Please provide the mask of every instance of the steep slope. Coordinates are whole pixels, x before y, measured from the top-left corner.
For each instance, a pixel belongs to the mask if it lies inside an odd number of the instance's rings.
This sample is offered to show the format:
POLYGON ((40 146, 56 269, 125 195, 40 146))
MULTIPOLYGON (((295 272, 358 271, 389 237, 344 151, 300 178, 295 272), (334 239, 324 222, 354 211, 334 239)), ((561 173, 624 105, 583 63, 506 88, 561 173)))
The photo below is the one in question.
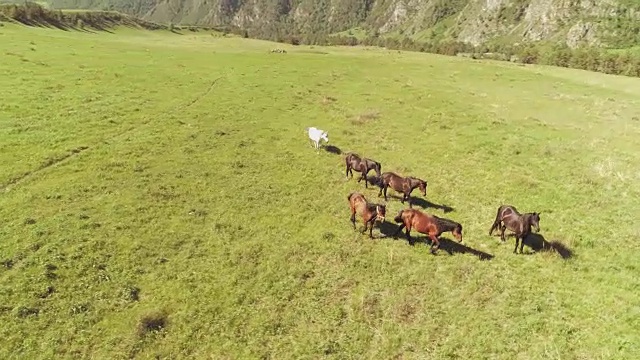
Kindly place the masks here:
POLYGON ((77 8, 118 10, 154 21, 196 25, 234 25, 258 35, 271 37, 278 33, 284 33, 304 35, 333 33, 359 27, 371 33, 389 34, 428 41, 454 40, 478 46, 496 39, 507 38, 513 42, 547 40, 563 40, 570 46, 605 44, 617 47, 625 47, 640 43, 640 0, 418 0, 50 0, 54 8, 77 8))

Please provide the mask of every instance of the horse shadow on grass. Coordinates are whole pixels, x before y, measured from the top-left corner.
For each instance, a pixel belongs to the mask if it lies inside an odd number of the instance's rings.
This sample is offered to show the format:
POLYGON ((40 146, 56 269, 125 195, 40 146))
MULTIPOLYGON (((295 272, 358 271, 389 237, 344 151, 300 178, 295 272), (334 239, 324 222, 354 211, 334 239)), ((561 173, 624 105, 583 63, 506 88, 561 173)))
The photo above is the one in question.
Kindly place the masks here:
MULTIPOLYGON (((444 237, 439 238, 440 245, 439 250, 446 251, 449 255, 460 254, 471 254, 478 257, 481 260, 490 260, 494 258, 494 255, 477 250, 444 237)), ((378 226, 380 231, 383 235, 381 238, 393 238, 398 228, 398 225, 385 221, 378 226)), ((431 240, 425 236, 416 236, 417 233, 410 234, 416 243, 420 242, 431 245, 431 240)), ((396 239, 406 241, 405 233, 403 231, 398 234, 396 239)))
MULTIPOLYGON (((433 208, 438 210, 442 210, 444 213, 448 213, 456 210, 454 208, 444 204, 437 204, 433 203, 428 200, 421 198, 412 197, 411 202, 415 205, 422 207, 424 209, 433 208)), ((397 197, 395 197, 399 199, 401 198, 397 197)))
MULTIPOLYGON (((411 200, 412 204, 422 207, 424 209, 434 208, 435 209, 441 210, 445 213, 447 213, 455 211, 455 208, 449 206, 444 204, 436 204, 427 200, 423 198, 411 196, 411 200)), ((366 177, 369 184, 374 185, 378 190, 383 188, 381 178, 375 175, 370 175, 366 177)), ((399 201, 403 198, 397 194, 389 193, 394 190, 388 190, 387 197, 395 199, 399 201)))
MULTIPOLYGON (((556 252, 561 258, 565 260, 574 257, 574 252, 560 241, 558 240, 547 241, 541 234, 531 233, 523 240, 525 245, 529 247, 534 252, 528 255, 532 255, 539 252, 556 252)), ((507 238, 515 238, 515 234, 505 234, 507 238)))
POLYGON ((326 145, 324 146, 323 147, 324 151, 337 155, 341 155, 343 153, 341 149, 339 147, 332 145, 326 145))

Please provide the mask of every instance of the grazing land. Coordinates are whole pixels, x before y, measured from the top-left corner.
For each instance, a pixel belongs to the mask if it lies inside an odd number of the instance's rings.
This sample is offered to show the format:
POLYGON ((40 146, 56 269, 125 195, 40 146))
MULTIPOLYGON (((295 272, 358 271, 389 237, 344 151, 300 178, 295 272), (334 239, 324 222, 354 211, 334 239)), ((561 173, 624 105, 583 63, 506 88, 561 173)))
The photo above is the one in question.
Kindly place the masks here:
MULTIPOLYGON (((640 189, 640 80, 581 71, 364 48, 290 46, 215 34, 121 29, 110 32, 67 31, 6 24, 0 28, 0 71, 2 78, 0 109, 0 358, 15 358, 283 358, 637 359, 640 355, 639 199, 640 189), (378 227, 373 240, 352 230, 347 195, 356 189, 378 203, 377 190, 345 179, 343 158, 334 152, 353 151, 381 162, 383 169, 428 180, 427 200, 415 193, 416 208, 463 223, 466 248, 448 240, 434 256, 425 242, 411 248, 403 238, 382 237, 378 227), (488 232, 500 204, 514 204, 521 212, 541 211, 541 232, 520 255, 513 255, 513 238, 504 243, 488 232), (310 125, 328 131, 332 151, 314 151, 304 129, 310 125), (277 46, 287 53, 270 53, 277 46)), ((388 223, 403 206, 394 198, 387 205, 388 223)), ((392 233, 396 224, 384 224, 383 234, 392 233)))

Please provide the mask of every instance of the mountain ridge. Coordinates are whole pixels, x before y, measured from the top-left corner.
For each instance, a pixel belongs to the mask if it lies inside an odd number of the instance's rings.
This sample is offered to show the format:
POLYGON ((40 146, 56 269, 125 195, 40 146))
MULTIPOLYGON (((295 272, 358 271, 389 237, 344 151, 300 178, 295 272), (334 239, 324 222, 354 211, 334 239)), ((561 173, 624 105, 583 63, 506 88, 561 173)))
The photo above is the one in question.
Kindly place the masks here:
POLYGON ((622 48, 640 44, 640 0, 380 0, 49 0, 49 4, 56 9, 85 9, 116 10, 154 22, 206 26, 236 26, 260 37, 273 37, 279 34, 307 36, 327 35, 360 28, 364 33, 386 36, 404 37, 425 42, 456 41, 476 46, 498 41, 505 41, 510 43, 548 41, 561 42, 572 48, 583 46, 604 46, 622 48))

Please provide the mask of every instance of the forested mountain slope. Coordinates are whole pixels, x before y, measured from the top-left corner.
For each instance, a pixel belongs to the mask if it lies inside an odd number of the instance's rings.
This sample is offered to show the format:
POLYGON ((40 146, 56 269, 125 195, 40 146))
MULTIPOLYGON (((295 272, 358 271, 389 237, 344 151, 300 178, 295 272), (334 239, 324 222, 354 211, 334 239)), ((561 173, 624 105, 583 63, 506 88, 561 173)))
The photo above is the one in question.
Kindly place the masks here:
POLYGON ((542 40, 564 41, 571 47, 582 45, 604 45, 621 48, 640 44, 640 0, 49 0, 53 8, 72 8, 117 10, 156 22, 195 25, 234 25, 261 37, 272 37, 276 34, 315 36, 356 29, 363 35, 377 34, 411 38, 415 40, 437 42, 442 40, 459 41, 477 46, 496 40, 512 43, 542 40))

